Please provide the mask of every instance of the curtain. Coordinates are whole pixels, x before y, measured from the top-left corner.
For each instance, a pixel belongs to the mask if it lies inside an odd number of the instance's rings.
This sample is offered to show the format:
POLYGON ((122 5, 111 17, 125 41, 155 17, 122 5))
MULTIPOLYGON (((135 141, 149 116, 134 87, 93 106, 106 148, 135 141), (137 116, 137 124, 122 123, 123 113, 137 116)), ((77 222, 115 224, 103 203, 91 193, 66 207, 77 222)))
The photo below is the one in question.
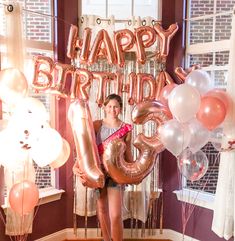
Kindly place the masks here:
MULTIPOLYGON (((234 196, 235 192, 234 188, 235 168, 235 150, 227 152, 222 152, 220 159, 219 173, 215 198, 214 208, 214 212, 212 225, 212 229, 218 236, 227 240, 231 238, 234 234, 234 196)), ((231 41, 229 60, 229 65, 227 85, 226 90, 228 94, 232 97, 233 104, 228 116, 225 121, 223 128, 223 132, 225 136, 222 143, 225 146, 229 138, 230 139, 235 139, 235 91, 234 93, 235 87, 235 28, 235 14, 233 14, 232 22, 231 41)))
MULTIPOLYGON (((23 72, 24 70, 24 60, 25 54, 23 33, 22 10, 21 5, 17 2, 9 2, 5 4, 9 4, 12 5, 12 8, 5 7, 6 27, 6 57, 2 64, 2 68, 16 68, 23 72)), ((19 215, 9 208, 7 208, 6 213, 6 228, 5 233, 12 236, 23 235, 33 232, 32 231, 33 212, 26 215, 21 216, 19 215)), ((35 182, 35 173, 33 165, 32 160, 28 159, 29 160, 25 160, 24 166, 22 166, 21 170, 15 169, 14 171, 5 169, 4 171, 5 179, 5 183, 8 195, 11 188, 14 184, 19 182, 23 180, 29 180, 35 182)), ((9 203, 6 204, 9 207, 9 203)))
MULTIPOLYGON (((146 222, 150 205, 150 195, 152 191, 156 193, 159 187, 158 178, 158 169, 156 165, 153 171, 152 175, 150 175, 144 179, 140 185, 128 185, 125 190, 124 199, 123 214, 124 218, 131 218, 141 220, 142 222, 146 222)), ((152 22, 153 18, 149 17, 142 19, 138 16, 133 16, 128 22, 116 21, 113 15, 107 19, 93 15, 83 15, 79 23, 80 36, 82 37, 82 33, 85 28, 88 27, 92 29, 91 46, 94 38, 99 30, 104 29, 108 32, 111 39, 114 31, 121 29, 128 29, 134 32, 134 29, 144 25, 147 26, 152 26, 152 22)), ((154 60, 149 60, 143 65, 138 65, 135 60, 127 58, 125 62, 125 67, 120 69, 118 67, 109 65, 106 61, 99 61, 91 66, 75 64, 78 66, 86 68, 90 71, 102 71, 113 72, 120 71, 124 73, 124 81, 126 81, 129 73, 134 72, 150 73, 156 76, 158 72, 159 68, 154 60)), ((94 189, 88 188, 87 193, 85 187, 79 183, 79 180, 75 180, 75 205, 74 209, 76 214, 82 216, 91 216, 96 214, 96 203, 94 202, 96 195, 94 189)), ((95 80, 91 86, 89 97, 89 104, 93 120, 104 118, 102 108, 97 108, 96 99, 98 86, 95 80)), ((123 101, 123 110, 120 118, 127 123, 132 123, 131 118, 131 113, 133 106, 129 105, 126 93, 123 93, 122 97, 123 101)), ((138 133, 142 132, 149 136, 153 135, 156 131, 154 123, 147 123, 144 127, 140 126, 134 126, 134 129, 132 133, 133 141, 138 133)), ((111 82, 107 88, 107 95, 114 92, 115 87, 114 83, 111 82)), ((133 148, 134 160, 138 154, 137 150, 133 148)), ((148 51, 157 51, 152 46, 148 51)), ((146 84, 145 89, 147 93, 148 87, 146 84)))

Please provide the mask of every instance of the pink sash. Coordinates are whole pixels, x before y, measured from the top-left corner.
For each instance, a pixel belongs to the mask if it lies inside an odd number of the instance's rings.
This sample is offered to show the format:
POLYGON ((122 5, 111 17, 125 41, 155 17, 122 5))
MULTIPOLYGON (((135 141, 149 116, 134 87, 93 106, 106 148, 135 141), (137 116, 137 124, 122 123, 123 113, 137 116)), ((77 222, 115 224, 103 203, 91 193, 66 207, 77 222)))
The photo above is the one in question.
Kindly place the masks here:
POLYGON ((99 155, 102 155, 104 152, 105 147, 107 146, 109 142, 117 138, 121 138, 125 136, 126 134, 132 130, 132 125, 128 124, 124 124, 123 126, 112 134, 101 143, 97 146, 98 148, 99 155))

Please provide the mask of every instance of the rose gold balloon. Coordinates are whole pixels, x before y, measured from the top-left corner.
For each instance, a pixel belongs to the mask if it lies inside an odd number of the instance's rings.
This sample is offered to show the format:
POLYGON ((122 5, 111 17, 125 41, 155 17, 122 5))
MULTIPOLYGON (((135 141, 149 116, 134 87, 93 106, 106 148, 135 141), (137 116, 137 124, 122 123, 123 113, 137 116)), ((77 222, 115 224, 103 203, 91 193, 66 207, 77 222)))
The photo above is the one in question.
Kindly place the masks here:
POLYGON ((92 73, 85 69, 76 69, 74 73, 72 82, 71 91, 71 99, 77 99, 88 100, 89 98, 89 92, 91 84, 93 78, 92 73))
POLYGON ((97 34, 92 46, 88 60, 88 64, 95 64, 93 63, 97 62, 98 58, 100 55, 107 58, 109 64, 115 64, 116 62, 116 54, 110 38, 106 30, 102 29, 97 34), (103 49, 102 47, 102 42, 104 45, 103 49))
POLYGON ((144 64, 146 61, 146 57, 145 48, 147 48, 151 46, 156 40, 156 34, 153 28, 152 28, 148 26, 143 26, 136 29, 135 30, 136 44, 137 54, 136 52, 137 57, 137 61, 142 64, 144 64))
POLYGON ((179 79, 181 83, 184 83, 187 76, 190 72, 197 69, 201 69, 200 65, 196 65, 196 64, 191 67, 185 70, 181 67, 176 67, 175 69, 175 73, 176 75, 179 79))
POLYGON ((22 216, 31 212, 37 204, 39 199, 39 193, 38 189, 34 183, 26 180, 24 181, 16 184, 11 187, 9 194, 9 199, 10 207, 11 207, 13 211, 17 212, 18 214, 22 216))
POLYGON ((89 55, 90 52, 89 52, 91 40, 91 29, 89 28, 85 28, 83 32, 83 40, 80 53, 79 58, 80 63, 85 64, 87 63, 89 55))
POLYGON ((118 63, 119 67, 123 67, 125 63, 125 51, 129 50, 133 47, 134 43, 135 35, 134 37, 134 33, 127 29, 123 29, 115 32, 114 33, 114 41, 117 57, 117 65, 118 63))
POLYGON ((155 80, 153 75, 144 73, 138 73, 136 83, 137 81, 136 90, 136 102, 137 104, 143 101, 146 101, 153 100, 155 96, 155 80), (144 96, 144 83, 147 83, 149 87, 149 91, 148 96, 144 96))
POLYGON ((221 89, 213 89, 211 90, 204 95, 207 96, 212 96, 217 98, 221 100, 224 104, 228 114, 231 111, 233 103, 231 96, 225 91, 221 89))
POLYGON ((181 67, 176 67, 175 69, 175 73, 176 75, 179 79, 181 83, 184 83, 188 73, 181 67))
POLYGON ((68 112, 68 118, 73 131, 74 140, 76 148, 77 156, 79 163, 80 168, 84 176, 84 178, 88 187, 95 188, 104 187, 104 175, 100 169, 99 166, 100 161, 99 158, 97 146, 96 144, 95 133, 91 116, 88 103, 80 100, 76 100, 75 102, 71 103, 68 112))
POLYGON ((196 116, 197 118, 202 124, 205 127, 209 130, 212 130, 219 126, 224 120, 226 116, 226 108, 224 104, 219 98, 211 96, 204 96, 201 98, 201 102, 199 111, 198 111, 196 116))
POLYGON ((171 92, 177 85, 178 84, 172 83, 170 84, 168 84, 165 86, 164 87, 161 91, 160 94, 159 99, 161 102, 162 103, 167 106, 168 106, 168 98, 171 92))
POLYGON ((49 89, 52 85, 53 81, 52 71, 53 71, 54 64, 53 60, 49 57, 45 56, 34 56, 34 62, 35 60, 34 69, 34 75, 33 80, 32 87, 37 90, 45 90, 49 89))
POLYGON ((98 81, 98 86, 96 102, 100 108, 103 104, 105 97, 107 82, 111 81, 109 80, 114 80, 116 79, 116 75, 114 73, 106 72, 92 72, 94 81, 98 81))
POLYGON ((156 82, 155 98, 157 100, 161 99, 160 98, 160 94, 162 90, 166 84, 166 78, 165 71, 161 71, 160 73, 159 71, 156 82))
POLYGON ((171 40, 178 30, 178 25, 177 23, 173 24, 171 24, 167 30, 164 30, 160 24, 158 23, 157 23, 153 26, 157 34, 159 35, 160 39, 160 52, 161 56, 166 57, 167 57, 169 53, 170 43, 171 40))
POLYGON ((136 90, 136 86, 137 78, 136 73, 133 72, 129 74, 128 78, 128 82, 126 87, 128 92, 128 102, 131 106, 132 105, 136 102, 136 96, 135 94, 136 90))
POLYGON ((58 168, 64 165, 67 161, 70 155, 70 146, 68 142, 64 139, 63 140, 63 145, 62 150, 59 156, 56 160, 51 163, 50 162, 50 167, 54 169, 58 168))
POLYGON ((27 95, 28 91, 28 83, 23 73, 19 70, 15 68, 7 68, 9 69, 4 69, 0 71, 0 98, 3 102, 9 106, 13 107, 18 103, 20 99, 24 98, 27 95))
POLYGON ((71 25, 70 28, 68 40, 67 45, 67 57, 71 59, 72 59, 76 58, 77 54, 77 46, 76 46, 78 39, 78 34, 79 30, 77 26, 73 25, 71 25))
MULTIPOLYGON (((125 144, 122 139, 116 139, 110 142, 104 152, 103 157, 103 161, 105 168, 111 177, 118 183, 123 184, 127 184, 138 183, 142 181, 151 171, 155 164, 157 154, 164 150, 164 146, 160 141, 157 133, 151 137, 146 137, 143 133, 139 133, 134 142, 134 146, 139 150, 139 154, 137 158, 134 162, 130 163, 126 162, 124 158, 125 144)), ((159 126, 171 118, 171 114, 167 108, 159 102, 155 101, 150 101, 148 102, 143 102, 135 106, 132 112, 132 119, 135 124, 143 124, 150 120, 154 121, 159 126)))
POLYGON ((55 70, 56 76, 54 76, 53 83, 50 89, 50 93, 57 95, 60 97, 65 97, 65 98, 70 96, 70 90, 71 80, 75 70, 74 66, 66 64, 59 63, 55 63, 55 70))

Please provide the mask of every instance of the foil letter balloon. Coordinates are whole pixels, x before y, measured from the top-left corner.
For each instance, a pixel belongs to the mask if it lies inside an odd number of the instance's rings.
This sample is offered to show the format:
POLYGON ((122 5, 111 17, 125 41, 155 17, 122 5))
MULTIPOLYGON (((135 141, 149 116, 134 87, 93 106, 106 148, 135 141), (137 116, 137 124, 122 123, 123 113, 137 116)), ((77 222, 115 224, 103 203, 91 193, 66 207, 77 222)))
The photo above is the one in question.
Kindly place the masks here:
POLYGON ((71 103, 68 112, 68 118, 73 131, 74 140, 76 148, 77 156, 79 164, 80 169, 83 174, 83 178, 85 181, 84 185, 91 188, 100 188, 104 186, 104 175, 99 168, 99 157, 95 139, 95 133, 91 116, 88 104, 84 101, 80 100, 76 100, 75 102, 71 103))
MULTIPOLYGON (((127 184, 140 183, 151 171, 155 164, 157 154, 164 150, 164 146, 160 141, 157 132, 154 136, 146 137, 143 133, 139 133, 134 142, 134 146, 139 150, 139 154, 136 160, 132 163, 128 162, 124 159, 124 154, 126 146, 122 139, 115 139, 109 143, 104 151, 103 158, 103 163, 106 170, 112 178, 114 180, 118 183, 123 184, 127 184)), ((150 101, 146 102, 142 102, 134 107, 132 114, 132 119, 135 124, 143 124, 150 120, 156 122, 157 126, 161 126, 163 123, 171 118, 171 114, 167 108, 158 101, 150 101)))

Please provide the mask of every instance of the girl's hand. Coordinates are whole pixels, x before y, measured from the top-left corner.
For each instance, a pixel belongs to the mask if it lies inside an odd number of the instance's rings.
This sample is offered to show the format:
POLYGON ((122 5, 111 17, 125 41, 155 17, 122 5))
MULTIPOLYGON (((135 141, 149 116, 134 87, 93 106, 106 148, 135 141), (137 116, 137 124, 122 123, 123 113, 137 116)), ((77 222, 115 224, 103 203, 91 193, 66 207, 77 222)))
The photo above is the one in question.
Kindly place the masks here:
POLYGON ((81 170, 79 166, 79 162, 77 161, 76 161, 73 167, 73 173, 77 176, 78 176, 82 184, 85 186, 86 182, 85 177, 85 175, 81 170))

